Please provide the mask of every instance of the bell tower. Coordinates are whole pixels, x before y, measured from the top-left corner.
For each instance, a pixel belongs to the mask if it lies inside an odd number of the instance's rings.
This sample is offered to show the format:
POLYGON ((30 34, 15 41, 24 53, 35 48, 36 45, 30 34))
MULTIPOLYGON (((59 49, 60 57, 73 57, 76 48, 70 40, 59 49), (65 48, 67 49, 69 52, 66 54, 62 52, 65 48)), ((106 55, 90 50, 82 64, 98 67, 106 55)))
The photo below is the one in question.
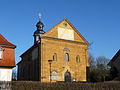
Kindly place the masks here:
POLYGON ((40 38, 45 32, 43 29, 44 25, 41 21, 41 15, 39 15, 39 20, 37 24, 36 23, 37 30, 35 31, 33 37, 34 35, 34 44, 38 42, 40 42, 40 38))

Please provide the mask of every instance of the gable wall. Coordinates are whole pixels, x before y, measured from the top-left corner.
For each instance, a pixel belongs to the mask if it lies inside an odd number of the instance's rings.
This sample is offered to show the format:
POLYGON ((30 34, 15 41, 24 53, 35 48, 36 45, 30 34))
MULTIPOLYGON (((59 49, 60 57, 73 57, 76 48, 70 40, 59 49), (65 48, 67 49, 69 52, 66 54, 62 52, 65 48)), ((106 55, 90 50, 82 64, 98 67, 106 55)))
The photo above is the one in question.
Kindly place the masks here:
POLYGON ((75 28, 73 28, 73 26, 68 23, 68 22, 65 20, 62 21, 63 21, 56 25, 56 26, 53 27, 52 29, 51 29, 42 36, 48 36, 48 37, 60 38, 60 36, 61 36, 61 39, 64 39, 65 36, 65 39, 72 40, 74 41, 86 42, 82 37, 77 30, 75 30, 75 28), (59 35, 60 34, 58 30, 60 30, 60 29, 63 30, 63 33, 61 33, 61 35, 59 35), (73 30, 73 35, 68 35, 68 34, 72 34, 72 32, 71 31, 73 30), (64 23, 67 23, 67 26, 64 25, 64 23), (65 32, 64 30, 66 30, 65 32), (72 36, 74 37, 72 38, 72 36), (63 30, 63 29, 65 29, 63 30), (62 34, 64 34, 62 35, 62 34), (70 36, 71 36, 71 37, 70 36), (67 38, 68 37, 68 38, 67 38))

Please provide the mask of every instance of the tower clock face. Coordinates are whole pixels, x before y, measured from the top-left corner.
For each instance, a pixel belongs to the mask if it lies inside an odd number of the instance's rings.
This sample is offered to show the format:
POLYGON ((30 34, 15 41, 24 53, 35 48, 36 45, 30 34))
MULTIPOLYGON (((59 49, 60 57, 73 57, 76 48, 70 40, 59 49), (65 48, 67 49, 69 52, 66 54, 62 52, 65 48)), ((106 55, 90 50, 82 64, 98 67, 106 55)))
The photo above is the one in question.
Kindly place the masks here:
POLYGON ((36 41, 40 40, 39 39, 39 36, 36 36, 36 41))
POLYGON ((70 29, 60 28, 59 26, 58 31, 58 38, 70 40, 74 40, 74 30, 70 29))

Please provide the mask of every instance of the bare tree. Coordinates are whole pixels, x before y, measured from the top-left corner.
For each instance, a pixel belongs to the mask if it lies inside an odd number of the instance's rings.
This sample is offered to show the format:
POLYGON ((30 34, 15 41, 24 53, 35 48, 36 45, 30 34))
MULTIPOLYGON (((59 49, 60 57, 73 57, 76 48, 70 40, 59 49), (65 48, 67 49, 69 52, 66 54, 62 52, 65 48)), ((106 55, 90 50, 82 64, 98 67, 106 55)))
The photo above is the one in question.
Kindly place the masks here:
POLYGON ((91 68, 95 67, 95 62, 96 64, 94 57, 91 53, 89 53, 89 57, 88 60, 90 65, 90 69, 93 69, 91 68))
POLYGON ((100 56, 96 58, 96 63, 98 75, 97 74, 98 78, 98 81, 104 81, 108 80, 110 71, 107 65, 110 59, 109 59, 104 56, 100 56))
POLYGON ((15 81, 17 80, 17 74, 16 69, 13 69, 12 74, 12 80, 15 81))
POLYGON ((107 80, 109 80, 109 71, 110 71, 107 65, 109 61, 109 59, 104 56, 100 56, 96 58, 96 59, 95 61, 93 56, 89 55, 89 61, 91 66, 90 67, 90 81, 93 82, 101 82, 107 80))
POLYGON ((95 75, 96 77, 95 73, 96 75, 95 69, 96 71, 96 66, 95 62, 96 64, 94 57, 90 52, 89 54, 89 58, 88 59, 90 66, 89 65, 88 76, 88 81, 93 82, 97 81, 96 80, 96 78, 95 75))
POLYGON ((102 68, 105 69, 103 68, 108 69, 108 65, 107 65, 110 60, 111 59, 109 59, 104 56, 100 56, 96 58, 96 63, 98 68, 102 68))

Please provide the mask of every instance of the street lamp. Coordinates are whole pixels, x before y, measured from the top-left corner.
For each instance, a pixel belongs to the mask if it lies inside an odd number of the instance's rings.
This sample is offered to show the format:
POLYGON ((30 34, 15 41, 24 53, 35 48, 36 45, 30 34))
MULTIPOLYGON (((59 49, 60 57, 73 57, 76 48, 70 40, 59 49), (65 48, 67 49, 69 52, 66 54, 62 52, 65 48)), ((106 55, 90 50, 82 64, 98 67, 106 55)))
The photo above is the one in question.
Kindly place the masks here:
POLYGON ((52 80, 51 75, 51 65, 53 60, 48 60, 48 62, 50 66, 50 84, 52 80))

